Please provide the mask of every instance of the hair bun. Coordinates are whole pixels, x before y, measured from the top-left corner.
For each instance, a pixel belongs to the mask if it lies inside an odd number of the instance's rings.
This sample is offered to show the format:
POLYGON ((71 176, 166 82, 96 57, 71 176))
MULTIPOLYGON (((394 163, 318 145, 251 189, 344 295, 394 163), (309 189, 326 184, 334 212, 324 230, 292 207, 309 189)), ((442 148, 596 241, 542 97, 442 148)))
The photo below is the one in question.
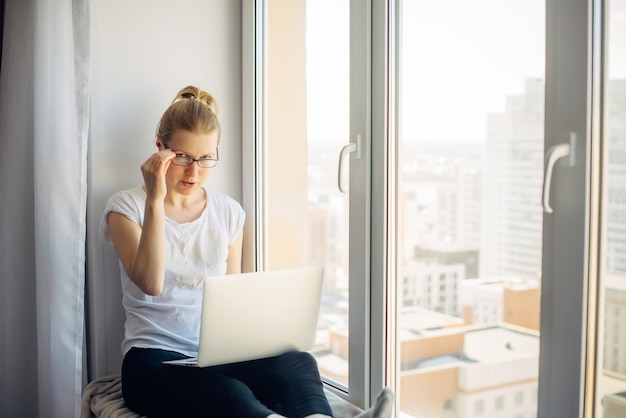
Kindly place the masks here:
POLYGON ((213 96, 207 92, 197 87, 193 86, 187 86, 179 91, 176 96, 172 103, 175 103, 182 100, 198 100, 211 110, 216 116, 220 112, 218 107, 217 102, 213 96))
POLYGON ((180 98, 183 99, 189 99, 193 100, 197 98, 195 94, 188 92, 184 93, 183 93, 180 98))

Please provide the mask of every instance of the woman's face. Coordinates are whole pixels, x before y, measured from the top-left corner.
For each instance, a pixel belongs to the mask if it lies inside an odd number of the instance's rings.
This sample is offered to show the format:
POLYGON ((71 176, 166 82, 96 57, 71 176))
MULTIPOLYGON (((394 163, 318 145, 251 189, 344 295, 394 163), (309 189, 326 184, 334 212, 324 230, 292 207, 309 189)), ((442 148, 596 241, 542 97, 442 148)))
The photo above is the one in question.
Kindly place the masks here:
MULTIPOLYGON (((201 134, 185 130, 176 130, 166 145, 170 149, 177 154, 177 157, 190 157, 194 159, 216 159, 218 155, 217 150, 219 137, 218 132, 214 132, 201 134)), ((191 195, 202 187, 213 168, 203 168, 198 165, 198 162, 194 161, 188 166, 175 165, 176 158, 167 170, 166 181, 169 190, 173 190, 182 195, 191 195)))

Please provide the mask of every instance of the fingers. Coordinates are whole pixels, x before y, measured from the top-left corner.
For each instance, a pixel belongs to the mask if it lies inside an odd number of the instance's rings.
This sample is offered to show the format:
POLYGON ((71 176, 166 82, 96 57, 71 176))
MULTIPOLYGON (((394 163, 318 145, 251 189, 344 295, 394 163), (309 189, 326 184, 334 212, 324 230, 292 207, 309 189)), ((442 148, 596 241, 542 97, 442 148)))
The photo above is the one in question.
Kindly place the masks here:
POLYGON ((168 149, 161 150, 152 155, 141 165, 141 169, 148 194, 153 196, 164 197, 167 192, 165 180, 165 175, 175 153, 168 149))
POLYGON ((168 168, 171 163, 172 157, 174 159, 175 153, 170 150, 161 150, 156 153, 152 155, 142 164, 141 169, 144 175, 149 174, 159 176, 163 175, 164 176, 168 168))
POLYGON ((153 172, 166 171, 170 164, 173 157, 175 157, 175 153, 169 149, 165 149, 157 152, 150 156, 142 166, 142 167, 149 171, 153 172))

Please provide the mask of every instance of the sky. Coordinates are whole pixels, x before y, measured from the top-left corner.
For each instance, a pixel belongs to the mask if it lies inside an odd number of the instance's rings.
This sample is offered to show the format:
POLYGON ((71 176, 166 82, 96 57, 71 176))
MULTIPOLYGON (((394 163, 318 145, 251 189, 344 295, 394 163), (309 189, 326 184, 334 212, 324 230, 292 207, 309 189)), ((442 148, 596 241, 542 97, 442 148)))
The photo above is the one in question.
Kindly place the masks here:
MULTIPOLYGON (((481 0, 469 2, 465 0, 404 0, 402 7, 401 34, 401 109, 403 117, 403 131, 404 136, 434 139, 479 138, 485 136, 486 112, 503 110, 504 96, 522 92, 525 78, 542 76, 544 65, 544 2, 537 0, 481 0)), ((307 54, 309 62, 308 82, 309 118, 310 137, 319 138, 347 135, 348 124, 349 66, 349 2, 345 0, 314 0, 307 2, 307 54)))
POLYGON ((609 22, 608 47, 608 71, 610 79, 626 79, 626 0, 614 0, 608 2, 609 22))
MULTIPOLYGON (((400 100, 401 136, 408 139, 482 141, 486 135, 486 115, 491 112, 503 112, 506 96, 523 93, 525 80, 529 78, 545 79, 545 0, 405 0, 401 2, 400 37, 400 100)), ((307 5, 307 31, 309 134, 310 138, 333 139, 348 135, 349 103, 349 0, 308 0, 307 5)), ((626 48, 622 40, 626 40, 626 0, 607 1, 609 16, 608 71, 610 78, 626 78, 626 48)))
POLYGON ((461 0, 407 0, 403 2, 402 43, 400 54, 402 58, 400 89, 402 95, 400 104, 404 138, 449 140, 464 139, 484 139, 486 132, 486 113, 503 111, 506 95, 522 93, 526 78, 543 78, 545 66, 545 2, 541 0, 475 0, 470 2, 461 0))
POLYGON ((337 140, 345 136, 345 142, 349 143, 349 0, 307 0, 307 103, 308 113, 307 126, 309 138, 337 140))

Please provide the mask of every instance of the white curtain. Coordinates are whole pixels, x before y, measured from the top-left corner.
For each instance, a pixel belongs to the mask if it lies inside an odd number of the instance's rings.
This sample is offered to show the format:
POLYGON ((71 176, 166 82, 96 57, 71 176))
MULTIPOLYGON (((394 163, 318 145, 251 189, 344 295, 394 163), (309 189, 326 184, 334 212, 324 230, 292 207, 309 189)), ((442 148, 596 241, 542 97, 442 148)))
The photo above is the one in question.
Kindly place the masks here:
POLYGON ((80 397, 83 384, 84 296, 85 268, 87 141, 89 109, 89 49, 88 0, 6 0, 0 85, 0 415, 8 417, 78 417, 80 413, 80 397))

